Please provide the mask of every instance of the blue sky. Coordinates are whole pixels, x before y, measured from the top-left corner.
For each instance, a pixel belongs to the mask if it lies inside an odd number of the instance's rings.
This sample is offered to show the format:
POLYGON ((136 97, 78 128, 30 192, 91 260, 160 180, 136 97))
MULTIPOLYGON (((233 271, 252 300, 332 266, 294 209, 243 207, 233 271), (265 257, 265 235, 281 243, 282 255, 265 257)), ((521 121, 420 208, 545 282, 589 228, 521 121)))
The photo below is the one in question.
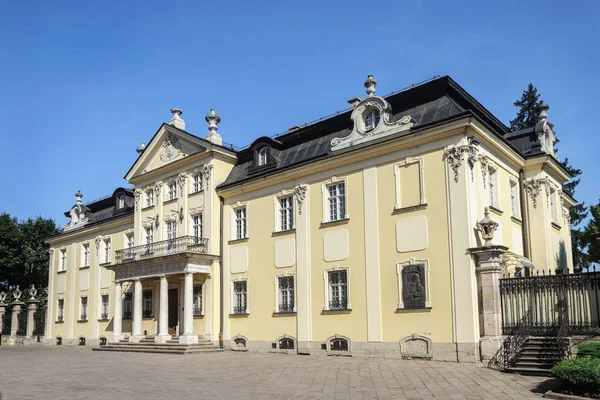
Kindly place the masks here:
POLYGON ((127 185, 122 178, 136 158, 135 148, 143 141, 148 142, 163 121, 170 119, 170 107, 182 108, 188 131, 203 137, 208 131, 204 116, 214 106, 222 118, 219 130, 225 141, 242 147, 261 135, 271 135, 346 108, 348 98, 364 95, 363 83, 367 74, 374 74, 378 82, 378 94, 385 94, 436 75, 449 75, 507 125, 517 111, 512 104, 532 81, 551 108, 548 115, 560 138, 559 153, 585 172, 575 197, 589 204, 598 202, 599 143, 598 119, 600 7, 593 2, 505 1, 499 2, 337 1, 121 2, 0 2, 0 114, 2 137, 0 212, 5 211, 22 219, 39 214, 66 223, 63 213, 74 203, 74 192, 82 190, 85 202, 111 194, 116 187, 127 185))

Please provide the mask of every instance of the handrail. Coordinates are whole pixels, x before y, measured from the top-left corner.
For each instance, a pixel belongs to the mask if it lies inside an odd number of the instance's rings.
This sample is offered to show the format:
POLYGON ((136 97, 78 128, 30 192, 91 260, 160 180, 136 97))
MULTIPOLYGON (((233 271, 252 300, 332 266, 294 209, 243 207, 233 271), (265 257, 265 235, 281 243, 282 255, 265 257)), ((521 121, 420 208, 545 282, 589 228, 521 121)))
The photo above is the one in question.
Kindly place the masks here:
POLYGON ((523 346, 529 335, 532 320, 531 319, 531 309, 528 309, 519 322, 517 331, 513 334, 508 335, 492 358, 488 361, 488 368, 504 370, 505 369, 514 363, 516 358, 523 346))
POLYGON ((205 254, 208 248, 208 239, 191 236, 183 236, 176 238, 139 246, 117 250, 115 254, 115 264, 120 264, 142 260, 155 258, 168 255, 183 253, 190 253, 205 254))

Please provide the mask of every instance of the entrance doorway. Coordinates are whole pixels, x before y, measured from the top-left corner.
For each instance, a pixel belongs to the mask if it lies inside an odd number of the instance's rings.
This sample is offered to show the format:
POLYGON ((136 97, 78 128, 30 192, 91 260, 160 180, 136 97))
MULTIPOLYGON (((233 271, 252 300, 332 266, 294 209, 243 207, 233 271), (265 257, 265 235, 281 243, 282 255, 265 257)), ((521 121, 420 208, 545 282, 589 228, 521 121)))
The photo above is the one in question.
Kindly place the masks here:
POLYGON ((168 290, 168 334, 176 334, 176 330, 178 322, 178 311, 179 307, 178 303, 179 297, 177 288, 168 290))

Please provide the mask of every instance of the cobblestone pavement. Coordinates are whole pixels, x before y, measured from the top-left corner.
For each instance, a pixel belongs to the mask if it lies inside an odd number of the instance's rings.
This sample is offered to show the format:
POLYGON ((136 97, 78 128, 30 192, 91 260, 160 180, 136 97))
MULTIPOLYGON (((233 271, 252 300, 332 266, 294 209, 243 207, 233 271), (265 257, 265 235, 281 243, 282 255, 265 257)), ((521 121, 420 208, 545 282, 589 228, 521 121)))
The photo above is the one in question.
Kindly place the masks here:
POLYGON ((2 400, 28 399, 282 399, 514 399, 538 398, 547 389, 544 378, 504 374, 484 368, 482 364, 464 364, 422 361, 382 360, 360 358, 241 353, 230 352, 194 355, 175 355, 132 353, 92 352, 89 348, 73 346, 8 347, 3 345, 0 349, 0 389, 2 400))

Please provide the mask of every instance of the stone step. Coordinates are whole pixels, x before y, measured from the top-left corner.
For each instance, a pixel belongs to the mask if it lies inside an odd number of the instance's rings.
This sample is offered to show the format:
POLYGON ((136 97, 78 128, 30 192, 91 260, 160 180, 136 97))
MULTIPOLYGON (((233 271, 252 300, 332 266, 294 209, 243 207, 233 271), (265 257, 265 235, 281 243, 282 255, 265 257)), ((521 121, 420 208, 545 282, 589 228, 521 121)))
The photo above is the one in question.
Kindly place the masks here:
POLYGON ((204 348, 219 347, 212 343, 207 343, 187 345, 181 344, 154 344, 156 343, 148 344, 135 343, 121 344, 110 344, 110 343, 102 347, 121 348, 159 348, 157 347, 166 348, 171 348, 175 349, 180 348, 204 348))
POLYGON ((504 371, 511 373, 515 373, 524 375, 539 376, 551 376, 550 370, 548 369, 544 369, 528 367, 529 368, 521 367, 509 367, 504 371))
POLYGON ((215 348, 200 348, 202 349, 194 348, 175 349, 169 348, 158 348, 147 346, 145 347, 135 348, 120 346, 112 347, 114 346, 102 346, 97 348, 93 348, 94 351, 106 351, 123 352, 146 353, 176 354, 180 354, 184 355, 191 354, 197 354, 218 352, 222 352, 223 350, 217 347, 215 348))
POLYGON ((556 364, 552 362, 526 361, 525 361, 518 359, 514 365, 514 367, 523 368, 534 368, 545 369, 550 370, 556 364))
POLYGON ((562 360, 562 358, 558 356, 552 357, 542 356, 522 355, 518 357, 518 361, 533 362, 541 362, 552 363, 556 363, 562 360))

